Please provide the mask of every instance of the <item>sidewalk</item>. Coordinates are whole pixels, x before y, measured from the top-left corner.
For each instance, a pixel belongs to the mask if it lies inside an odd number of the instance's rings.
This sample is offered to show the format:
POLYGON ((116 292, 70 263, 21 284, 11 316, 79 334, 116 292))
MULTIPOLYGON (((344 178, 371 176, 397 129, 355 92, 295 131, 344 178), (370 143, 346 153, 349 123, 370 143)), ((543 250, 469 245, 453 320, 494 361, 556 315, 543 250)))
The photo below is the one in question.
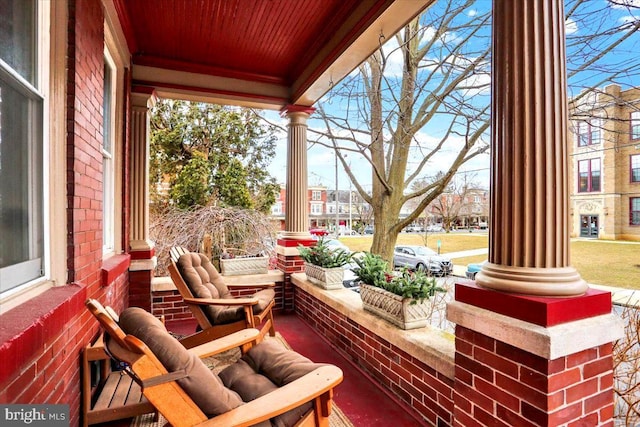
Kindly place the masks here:
POLYGON ((465 273, 466 271, 466 264, 462 265, 455 264, 455 258, 461 258, 470 256, 483 255, 488 255, 488 248, 483 248, 477 249, 441 254, 453 260, 454 265, 452 275, 460 277, 466 277, 465 273))

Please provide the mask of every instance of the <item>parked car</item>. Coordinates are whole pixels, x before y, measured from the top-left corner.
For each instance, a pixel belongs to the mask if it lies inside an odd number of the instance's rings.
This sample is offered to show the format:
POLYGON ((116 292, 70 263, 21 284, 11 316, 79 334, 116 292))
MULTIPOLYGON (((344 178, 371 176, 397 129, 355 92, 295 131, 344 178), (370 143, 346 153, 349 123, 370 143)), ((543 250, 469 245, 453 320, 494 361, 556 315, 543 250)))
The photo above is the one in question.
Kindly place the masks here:
POLYGON ((467 265, 467 268, 465 272, 465 276, 469 279, 471 280, 475 280, 475 277, 478 271, 479 272, 482 268, 482 266, 488 261, 485 261, 481 263, 472 263, 467 265))
POLYGON ((370 235, 374 233, 374 227, 370 225, 364 228, 363 234, 368 235, 370 235))
POLYGON ((358 276, 356 275, 355 270, 359 266, 354 262, 344 265, 343 287, 348 288, 354 288, 358 287, 356 280, 358 276))
POLYGON ((342 235, 354 236, 360 234, 354 230, 347 228, 345 229, 340 230, 339 234, 342 235))
POLYGON ((425 231, 423 227, 419 225, 410 225, 405 228, 406 233, 407 232, 413 232, 420 233, 425 231))
POLYGON ((451 273, 453 269, 453 264, 450 258, 439 255, 431 249, 424 246, 412 245, 400 245, 395 247, 394 252, 394 267, 407 267, 411 269, 422 269, 427 270, 432 274, 438 276, 443 276, 451 273))
POLYGON ((443 232, 444 230, 444 229, 441 224, 432 224, 434 225, 429 225, 426 230, 428 232, 443 232))
POLYGON ((347 253, 351 253, 351 249, 342 242, 336 239, 332 239, 324 238, 323 240, 328 247, 333 250, 336 250, 341 249, 347 253))
POLYGON ((329 234, 328 230, 327 230, 323 228, 310 228, 309 230, 310 234, 314 235, 315 236, 325 236, 329 234))

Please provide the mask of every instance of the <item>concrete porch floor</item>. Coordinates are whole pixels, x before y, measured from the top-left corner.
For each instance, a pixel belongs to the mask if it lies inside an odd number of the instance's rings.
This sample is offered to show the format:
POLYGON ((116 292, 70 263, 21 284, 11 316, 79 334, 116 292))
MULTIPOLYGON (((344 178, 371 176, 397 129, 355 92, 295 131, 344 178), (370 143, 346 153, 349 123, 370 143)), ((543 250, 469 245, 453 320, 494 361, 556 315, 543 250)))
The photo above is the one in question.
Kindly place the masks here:
MULTIPOLYGON (((410 407, 400 402, 383 390, 375 381, 336 350, 323 337, 318 334, 296 315, 279 313, 275 318, 275 326, 277 330, 294 350, 316 362, 330 363, 340 367, 344 373, 344 381, 335 390, 334 398, 336 403, 342 411, 356 427, 404 427, 421 426, 426 424, 414 417, 413 412, 410 407)), ((167 322, 167 329, 180 334, 191 333, 195 330, 195 319, 178 322, 167 322)))

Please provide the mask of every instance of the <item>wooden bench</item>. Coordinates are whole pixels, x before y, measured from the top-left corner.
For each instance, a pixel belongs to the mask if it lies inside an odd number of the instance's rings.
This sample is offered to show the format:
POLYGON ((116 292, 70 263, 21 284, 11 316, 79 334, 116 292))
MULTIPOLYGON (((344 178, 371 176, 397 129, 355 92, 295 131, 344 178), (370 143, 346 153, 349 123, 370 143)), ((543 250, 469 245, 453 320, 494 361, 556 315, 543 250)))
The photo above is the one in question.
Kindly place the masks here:
POLYGON ((103 338, 101 333, 95 343, 87 345, 82 351, 82 395, 83 427, 93 424, 134 417, 143 414, 156 412, 155 408, 147 400, 143 395, 140 386, 128 375, 123 371, 111 371, 111 360, 104 350, 103 338), (92 363, 97 361, 99 366, 99 381, 94 394, 92 384, 92 363))

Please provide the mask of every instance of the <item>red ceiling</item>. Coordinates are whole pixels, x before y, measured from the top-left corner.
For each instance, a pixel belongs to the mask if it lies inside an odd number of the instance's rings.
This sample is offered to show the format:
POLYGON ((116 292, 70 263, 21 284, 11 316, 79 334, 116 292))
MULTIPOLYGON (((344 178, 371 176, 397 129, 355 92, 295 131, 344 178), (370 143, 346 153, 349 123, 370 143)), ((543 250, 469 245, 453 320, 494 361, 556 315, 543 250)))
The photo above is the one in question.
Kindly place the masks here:
POLYGON ((189 69, 207 74, 252 76, 252 80, 283 84, 290 84, 310 62, 359 4, 361 0, 117 0, 117 7, 132 55, 134 64, 157 66, 171 68, 189 69))

